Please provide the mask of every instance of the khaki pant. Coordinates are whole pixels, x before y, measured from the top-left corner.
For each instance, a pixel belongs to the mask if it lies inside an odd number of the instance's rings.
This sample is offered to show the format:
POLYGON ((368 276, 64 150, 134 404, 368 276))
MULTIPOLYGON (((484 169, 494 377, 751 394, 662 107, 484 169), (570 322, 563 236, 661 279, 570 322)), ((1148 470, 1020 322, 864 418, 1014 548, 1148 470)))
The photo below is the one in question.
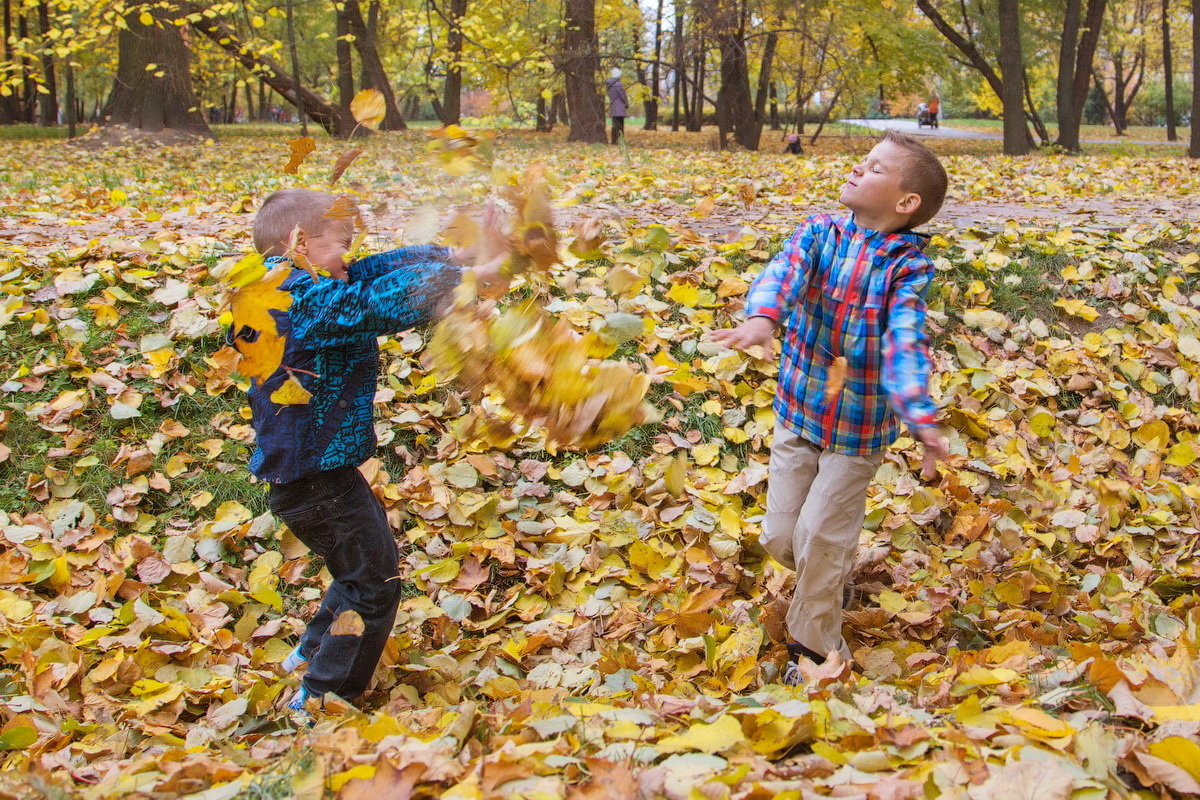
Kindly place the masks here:
POLYGON ((770 455, 767 506, 760 541, 765 550, 786 567, 796 571, 796 587, 785 619, 790 638, 823 655, 836 650, 846 659, 851 655, 842 634, 842 592, 850 570, 865 518, 866 490, 885 454, 851 457, 820 449, 777 423, 770 455))

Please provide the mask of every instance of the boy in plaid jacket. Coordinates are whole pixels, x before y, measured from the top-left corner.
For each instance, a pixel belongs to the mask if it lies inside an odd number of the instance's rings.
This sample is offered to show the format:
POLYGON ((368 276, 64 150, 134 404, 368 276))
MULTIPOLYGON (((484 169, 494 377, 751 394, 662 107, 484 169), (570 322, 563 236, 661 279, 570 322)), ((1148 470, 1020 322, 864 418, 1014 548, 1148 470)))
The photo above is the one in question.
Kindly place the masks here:
POLYGON ((836 650, 844 659, 851 655, 841 632, 843 592, 865 517, 866 490, 903 420, 924 445, 924 474, 934 475, 937 460, 946 456, 946 441, 935 423, 935 406, 927 391, 930 368, 925 330, 925 295, 935 270, 922 249, 929 238, 911 229, 930 220, 943 205, 948 176, 935 155, 916 139, 890 131, 849 174, 839 199, 852 213, 839 219, 821 213, 805 220, 750 287, 744 323, 712 334, 713 342, 737 348, 768 344, 779 326, 784 336, 775 404, 776 423, 769 467, 767 510, 759 542, 777 561, 796 572, 796 585, 786 616, 791 662, 783 680, 798 682, 797 660, 804 657, 819 663, 836 650), (845 366, 845 385, 827 400, 830 373, 845 366))

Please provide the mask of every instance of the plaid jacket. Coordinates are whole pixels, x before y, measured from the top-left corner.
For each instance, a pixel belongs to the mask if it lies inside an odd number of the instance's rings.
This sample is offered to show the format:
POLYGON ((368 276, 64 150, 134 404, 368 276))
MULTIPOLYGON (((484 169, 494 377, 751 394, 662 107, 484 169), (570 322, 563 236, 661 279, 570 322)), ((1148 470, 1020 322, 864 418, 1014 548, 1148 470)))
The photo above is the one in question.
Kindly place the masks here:
POLYGON ((899 435, 899 417, 914 429, 935 424, 936 407, 928 393, 930 365, 925 328, 925 295, 933 274, 932 262, 922 251, 928 237, 907 230, 886 234, 856 226, 852 215, 838 219, 822 214, 807 218, 755 280, 748 294, 746 317, 765 316, 785 328, 775 407, 776 416, 786 427, 817 446, 847 455, 865 455, 883 451, 899 435), (844 388, 828 403, 824 398, 830 367, 837 356, 846 356, 848 368, 844 388))
MULTIPOLYGON (((307 272, 295 267, 279 287, 293 296, 287 312, 272 311, 279 334, 287 338, 281 366, 263 382, 254 382, 248 392, 257 445, 250 461, 250 472, 269 483, 286 483, 306 475, 343 466, 358 466, 374 454, 376 443, 372 412, 379 367, 378 336, 391 334, 429 321, 444 298, 460 281, 460 268, 447 262, 449 250, 435 246, 415 246, 380 253, 349 264, 347 281, 328 278, 315 281, 307 272), (279 405, 269 399, 291 374, 312 394, 308 404, 279 405)), ((244 326, 229 333, 231 344, 257 334, 244 326)), ((287 268, 287 258, 267 259, 274 268, 287 268)))

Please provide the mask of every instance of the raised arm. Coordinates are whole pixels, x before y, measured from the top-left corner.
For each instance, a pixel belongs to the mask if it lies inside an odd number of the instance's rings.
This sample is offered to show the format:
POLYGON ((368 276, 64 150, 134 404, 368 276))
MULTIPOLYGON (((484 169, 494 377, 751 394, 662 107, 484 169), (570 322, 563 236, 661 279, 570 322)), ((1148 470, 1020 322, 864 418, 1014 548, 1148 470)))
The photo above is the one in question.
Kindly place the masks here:
POLYGON ((351 283, 374 280, 376 278, 399 269, 408 268, 414 265, 431 262, 446 262, 451 260, 451 252, 448 248, 436 245, 418 245, 395 249, 362 258, 350 264, 347 269, 348 279, 351 283))
POLYGON ((375 336, 391 334, 430 321, 462 277, 460 268, 443 260, 412 260, 368 281, 343 281, 328 279, 315 282, 307 275, 300 275, 291 289, 293 301, 289 311, 294 335, 310 346, 337 345, 365 334, 375 336))

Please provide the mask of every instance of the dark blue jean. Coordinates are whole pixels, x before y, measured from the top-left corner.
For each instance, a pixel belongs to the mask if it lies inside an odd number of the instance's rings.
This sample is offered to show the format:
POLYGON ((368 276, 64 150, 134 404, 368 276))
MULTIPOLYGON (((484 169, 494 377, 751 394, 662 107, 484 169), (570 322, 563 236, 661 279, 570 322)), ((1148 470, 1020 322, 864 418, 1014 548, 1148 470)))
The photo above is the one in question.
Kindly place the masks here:
POLYGON ((324 558, 333 580, 314 619, 308 625, 300 643, 301 655, 310 659, 303 682, 310 693, 318 697, 330 691, 345 699, 354 699, 366 689, 391 632, 400 598, 397 545, 384 510, 357 468, 343 467, 303 477, 285 484, 271 485, 269 507, 312 552, 324 558), (356 611, 364 624, 362 634, 331 635, 330 625, 346 610, 356 611))

